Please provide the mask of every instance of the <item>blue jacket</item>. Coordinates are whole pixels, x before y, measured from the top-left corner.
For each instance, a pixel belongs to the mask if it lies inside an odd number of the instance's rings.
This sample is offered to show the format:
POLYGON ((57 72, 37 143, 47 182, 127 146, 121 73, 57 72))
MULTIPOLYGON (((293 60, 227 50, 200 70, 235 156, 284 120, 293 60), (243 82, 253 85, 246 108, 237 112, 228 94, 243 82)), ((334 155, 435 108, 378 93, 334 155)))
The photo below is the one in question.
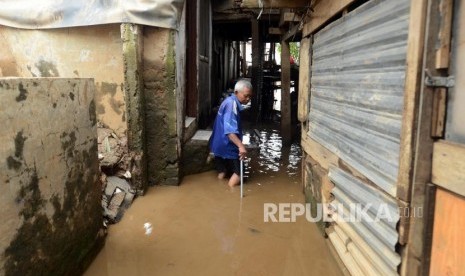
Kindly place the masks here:
POLYGON ((214 155, 220 157, 227 159, 239 159, 239 151, 237 146, 228 139, 228 134, 235 133, 241 141, 243 136, 240 118, 240 112, 244 109, 235 95, 232 95, 225 99, 221 105, 214 123, 212 135, 210 142, 210 148, 214 155))

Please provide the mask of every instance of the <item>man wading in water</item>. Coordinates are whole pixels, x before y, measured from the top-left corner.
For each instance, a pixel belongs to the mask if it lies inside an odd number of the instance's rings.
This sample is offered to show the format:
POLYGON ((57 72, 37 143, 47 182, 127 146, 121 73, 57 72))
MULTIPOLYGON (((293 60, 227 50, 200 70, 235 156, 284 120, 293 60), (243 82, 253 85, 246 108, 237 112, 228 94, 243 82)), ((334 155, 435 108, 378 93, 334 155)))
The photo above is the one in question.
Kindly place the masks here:
POLYGON ((246 104, 250 101, 252 94, 252 86, 250 82, 245 80, 239 80, 234 87, 234 94, 225 99, 221 105, 214 123, 212 136, 210 140, 210 148, 215 157, 215 163, 219 179, 223 179, 228 175, 232 174, 229 180, 228 185, 232 187, 240 183, 240 161, 246 157, 247 151, 242 141, 243 136, 240 118, 240 113, 243 109, 242 104, 246 104))

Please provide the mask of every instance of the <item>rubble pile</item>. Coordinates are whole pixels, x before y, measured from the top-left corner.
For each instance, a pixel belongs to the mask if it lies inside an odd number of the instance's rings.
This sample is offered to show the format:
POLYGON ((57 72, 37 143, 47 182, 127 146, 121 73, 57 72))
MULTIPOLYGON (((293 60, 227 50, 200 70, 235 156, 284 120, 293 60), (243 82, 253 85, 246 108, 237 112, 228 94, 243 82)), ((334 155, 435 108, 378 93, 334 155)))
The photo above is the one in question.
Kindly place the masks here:
POLYGON ((100 164, 102 191, 102 205, 104 212, 105 223, 117 223, 122 217, 124 212, 131 204, 136 194, 136 190, 132 188, 131 183, 132 179, 132 175, 137 174, 139 166, 137 165, 141 157, 128 150, 127 136, 123 135, 117 136, 115 132, 100 122, 99 121, 97 130, 98 138, 98 156, 100 164))

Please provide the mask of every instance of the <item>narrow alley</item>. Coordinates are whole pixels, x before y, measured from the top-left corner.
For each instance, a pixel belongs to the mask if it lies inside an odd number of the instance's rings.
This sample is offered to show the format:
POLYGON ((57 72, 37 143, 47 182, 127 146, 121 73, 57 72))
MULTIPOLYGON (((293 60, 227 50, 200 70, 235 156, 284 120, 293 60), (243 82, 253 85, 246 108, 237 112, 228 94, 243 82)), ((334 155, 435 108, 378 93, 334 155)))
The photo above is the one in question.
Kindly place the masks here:
POLYGON ((282 203, 286 202, 305 203, 300 177, 300 151, 297 143, 292 146, 292 151, 281 149, 281 138, 275 129, 268 132, 262 131, 263 145, 251 153, 251 164, 250 177, 245 184, 245 197, 241 200, 239 187, 229 188, 225 180, 218 180, 215 173, 211 171, 186 177, 179 187, 162 186, 149 189, 147 194, 135 201, 119 223, 110 227, 105 246, 85 274, 89 276, 108 275, 342 275, 327 247, 325 241, 316 225, 301 217, 294 223, 282 223, 264 222, 264 203, 282 203))
POLYGON ((2 0, 0 11, 0 249, 0 276, 216 275, 465 276, 465 121, 465 0, 216 0, 32 1, 2 0))

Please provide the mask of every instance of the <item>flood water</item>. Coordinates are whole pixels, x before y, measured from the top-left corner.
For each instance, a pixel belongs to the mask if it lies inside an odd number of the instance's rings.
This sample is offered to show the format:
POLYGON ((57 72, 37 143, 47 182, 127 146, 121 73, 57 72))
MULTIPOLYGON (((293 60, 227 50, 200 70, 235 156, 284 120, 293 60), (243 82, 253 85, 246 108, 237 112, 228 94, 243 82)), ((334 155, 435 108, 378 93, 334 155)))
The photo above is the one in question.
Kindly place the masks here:
POLYGON ((259 149, 250 150, 247 173, 249 177, 244 185, 245 198, 240 199, 240 187, 229 188, 226 180, 218 180, 214 171, 186 177, 179 187, 159 186, 150 189, 145 196, 137 198, 118 224, 110 226, 105 246, 85 275, 89 276, 98 275, 341 275, 339 270, 321 234, 315 225, 307 221, 302 217, 293 223, 280 223, 264 222, 264 203, 305 203, 301 185, 300 162, 301 150, 297 143, 283 149, 278 131, 270 128, 257 131, 261 137, 259 149))

